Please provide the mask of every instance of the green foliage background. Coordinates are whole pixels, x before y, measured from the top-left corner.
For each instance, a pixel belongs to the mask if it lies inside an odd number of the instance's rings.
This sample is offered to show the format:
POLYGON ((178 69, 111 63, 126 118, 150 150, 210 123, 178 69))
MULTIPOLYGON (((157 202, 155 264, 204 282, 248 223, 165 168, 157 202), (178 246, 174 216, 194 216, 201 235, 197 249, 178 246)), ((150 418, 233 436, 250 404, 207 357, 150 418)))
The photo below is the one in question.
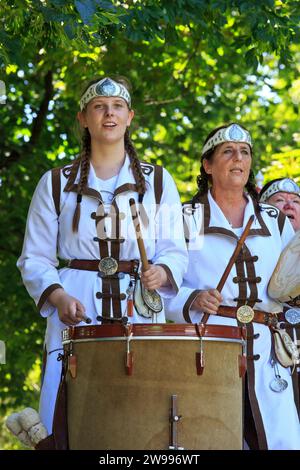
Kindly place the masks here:
MULTIPOLYGON (((1 425, 6 414, 27 406, 37 407, 43 337, 45 326, 23 286, 15 264, 21 250, 27 212, 33 191, 41 174, 49 168, 70 161, 79 150, 75 123, 79 96, 86 82, 95 76, 118 74, 125 75, 132 83, 136 115, 132 128, 132 136, 141 158, 163 164, 173 175, 184 200, 195 191, 195 178, 198 173, 201 145, 208 132, 223 122, 239 121, 249 129, 254 141, 255 171, 262 169, 266 180, 287 174, 300 182, 300 141, 299 118, 300 86, 300 45, 299 41, 300 5, 298 0, 171 0, 120 1, 80 0, 5 0, 0 3, 0 77, 6 88, 6 103, 0 104, 0 218, 0 338, 7 343, 7 364, 0 367, 0 383, 1 425)), ((1 426, 0 448, 9 449, 21 447, 1 426)))

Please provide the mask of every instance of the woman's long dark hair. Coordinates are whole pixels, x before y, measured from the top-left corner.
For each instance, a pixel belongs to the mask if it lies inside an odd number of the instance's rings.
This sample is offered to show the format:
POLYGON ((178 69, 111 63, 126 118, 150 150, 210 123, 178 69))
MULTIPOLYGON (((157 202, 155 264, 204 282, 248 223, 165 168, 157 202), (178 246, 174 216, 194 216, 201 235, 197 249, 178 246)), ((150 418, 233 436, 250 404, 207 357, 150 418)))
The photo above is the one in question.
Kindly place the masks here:
MULTIPOLYGON (((90 168, 91 146, 91 137, 88 129, 86 128, 82 132, 81 151, 79 156, 80 176, 77 195, 77 202, 73 218, 72 226, 74 233, 78 231, 80 216, 82 195, 87 186, 89 172, 90 168)), ((130 159, 131 167, 136 183, 139 195, 143 195, 146 191, 146 185, 145 180, 135 148, 131 140, 128 127, 124 136, 124 142, 125 150, 130 159)), ((130 91, 131 87, 127 79, 123 77, 112 77, 113 80, 125 86, 128 91, 130 91)), ((101 80, 101 78, 96 78, 89 82, 85 88, 81 96, 82 96, 91 85, 101 80)))
MULTIPOLYGON (((197 177, 197 182, 198 192, 194 196, 192 202, 194 204, 200 201, 200 199, 203 195, 207 194, 209 187, 211 184, 211 178, 206 172, 203 164, 203 160, 212 161, 213 156, 217 147, 222 144, 218 144, 218 145, 210 149, 204 153, 201 159, 200 173, 197 177)), ((255 177, 252 169, 251 168, 248 180, 245 187, 248 193, 254 200, 258 202, 259 196, 256 190, 255 177)), ((226 128, 234 123, 223 125, 216 128, 210 132, 205 141, 203 145, 221 129, 226 128)), ((252 157, 252 150, 250 147, 251 155, 252 157)), ((246 130, 243 126, 239 126, 246 130)))

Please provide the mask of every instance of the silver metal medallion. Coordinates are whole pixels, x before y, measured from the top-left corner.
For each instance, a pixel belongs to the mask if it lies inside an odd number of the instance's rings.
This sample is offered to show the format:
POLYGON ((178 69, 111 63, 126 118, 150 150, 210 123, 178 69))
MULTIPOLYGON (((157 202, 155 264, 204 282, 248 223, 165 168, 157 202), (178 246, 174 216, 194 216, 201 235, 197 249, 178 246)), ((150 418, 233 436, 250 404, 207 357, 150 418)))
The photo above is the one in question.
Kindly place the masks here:
POLYGON ((254 316, 254 311, 251 307, 247 305, 242 305, 244 306, 238 307, 236 315, 238 320, 242 323, 249 323, 253 320, 254 316))
POLYGON ((293 325, 300 323, 300 308, 289 308, 285 313, 285 318, 287 322, 293 325))
POLYGON ((161 298, 161 297, 157 291, 153 290, 150 290, 146 289, 142 284, 142 296, 146 305, 147 305, 149 309, 156 313, 162 312, 163 306, 161 298))
POLYGON ((284 379, 283 379, 279 376, 277 376, 273 379, 272 379, 269 385, 270 389, 275 392, 280 393, 287 389, 288 385, 288 382, 284 379))
POLYGON ((105 257, 100 260, 98 267, 99 271, 105 275, 112 275, 116 273, 118 269, 118 263, 114 258, 110 257, 105 257))

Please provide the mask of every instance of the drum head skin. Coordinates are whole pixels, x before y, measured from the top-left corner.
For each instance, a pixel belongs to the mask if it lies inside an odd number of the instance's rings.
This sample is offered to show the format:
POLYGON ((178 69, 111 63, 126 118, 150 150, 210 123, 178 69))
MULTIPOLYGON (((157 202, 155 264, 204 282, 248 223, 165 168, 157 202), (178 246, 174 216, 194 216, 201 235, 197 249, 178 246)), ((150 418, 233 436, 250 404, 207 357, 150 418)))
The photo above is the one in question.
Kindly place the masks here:
POLYGON ((282 302, 287 302, 300 295, 300 231, 298 231, 290 242, 286 247, 281 254, 268 286, 268 292, 271 297, 282 302))
MULTIPOLYGON (((243 445, 243 380, 240 375, 239 357, 242 353, 242 328, 216 325, 203 325, 201 336, 205 365, 203 375, 197 375, 196 355, 200 350, 200 341, 194 325, 158 324, 134 324, 129 346, 120 325, 103 325, 87 327, 76 327, 70 330, 73 354, 77 359, 77 374, 75 379, 67 373, 67 404, 69 444, 71 450, 159 450, 167 449, 177 440, 177 446, 187 449, 240 450, 243 445), (132 354, 133 362, 132 375, 127 374, 125 364, 126 353, 128 346, 132 354), (170 430, 171 409, 179 420, 172 422, 174 434, 170 430), (176 399, 175 409, 171 400, 175 395, 176 399)), ((69 346, 66 340, 65 349, 69 346)))

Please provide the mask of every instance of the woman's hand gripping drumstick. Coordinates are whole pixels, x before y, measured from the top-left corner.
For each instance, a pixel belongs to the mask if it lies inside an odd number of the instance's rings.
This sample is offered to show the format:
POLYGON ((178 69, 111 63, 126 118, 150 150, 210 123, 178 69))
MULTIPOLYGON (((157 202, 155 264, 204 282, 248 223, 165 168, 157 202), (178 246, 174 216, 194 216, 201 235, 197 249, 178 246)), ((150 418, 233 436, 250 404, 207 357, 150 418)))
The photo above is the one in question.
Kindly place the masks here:
POLYGON ((231 270, 240 252, 254 220, 253 214, 249 219, 243 233, 238 241, 235 249, 221 278, 216 288, 212 289, 204 290, 199 293, 195 299, 192 305, 193 310, 194 309, 200 310, 204 313, 211 314, 217 314, 218 309, 222 301, 221 291, 223 288, 231 270))
POLYGON ((133 223, 135 228, 135 232, 141 259, 142 267, 141 281, 146 289, 151 290, 159 289, 159 288, 168 284, 168 279, 167 274, 165 270, 162 266, 156 265, 149 265, 147 257, 144 242, 142 236, 139 218, 135 201, 132 197, 129 201, 133 223))
POLYGON ((75 326, 79 323, 83 321, 90 325, 91 319, 85 315, 85 308, 79 300, 71 296, 65 292, 63 288, 58 288, 51 293, 48 298, 49 302, 55 307, 57 308, 60 320, 68 326, 75 326))

